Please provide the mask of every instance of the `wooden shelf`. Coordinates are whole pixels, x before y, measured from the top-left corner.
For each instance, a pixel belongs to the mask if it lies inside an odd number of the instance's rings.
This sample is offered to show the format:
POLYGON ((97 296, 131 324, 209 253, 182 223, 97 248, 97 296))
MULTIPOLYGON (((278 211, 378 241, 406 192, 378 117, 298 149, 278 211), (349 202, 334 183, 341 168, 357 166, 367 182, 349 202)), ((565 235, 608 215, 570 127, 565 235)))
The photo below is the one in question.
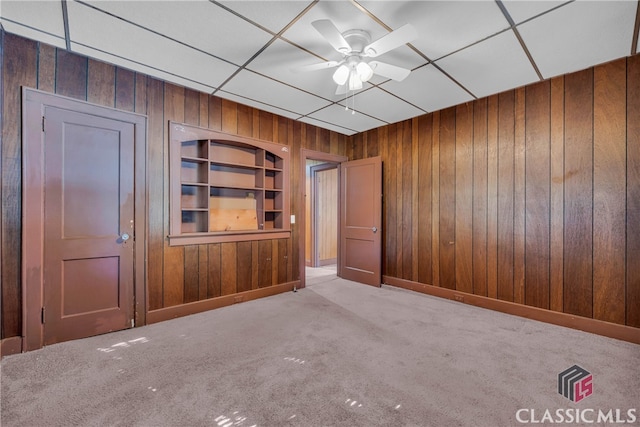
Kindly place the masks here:
POLYGON ((221 241, 248 240, 260 239, 277 234, 279 238, 290 232, 289 197, 289 152, 287 146, 182 124, 170 123, 171 201, 170 245, 196 244, 221 241))

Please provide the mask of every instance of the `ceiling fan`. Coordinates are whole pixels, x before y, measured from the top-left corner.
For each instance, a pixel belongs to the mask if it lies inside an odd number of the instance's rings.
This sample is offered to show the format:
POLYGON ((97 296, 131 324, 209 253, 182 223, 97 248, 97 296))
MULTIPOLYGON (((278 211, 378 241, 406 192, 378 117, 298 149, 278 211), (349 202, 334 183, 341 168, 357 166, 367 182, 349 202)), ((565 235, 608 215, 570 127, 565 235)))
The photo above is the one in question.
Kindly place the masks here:
POLYGON ((352 91, 362 89, 363 83, 367 81, 375 74, 398 81, 402 81, 410 74, 410 70, 401 67, 378 61, 368 61, 368 58, 374 58, 412 41, 417 37, 417 33, 411 24, 407 24, 372 42, 370 34, 366 31, 357 29, 340 32, 331 20, 325 19, 312 22, 312 26, 328 41, 331 46, 344 57, 339 61, 330 61, 299 67, 294 71, 311 71, 338 67, 333 76, 333 80, 338 86, 336 94, 342 94, 352 91))

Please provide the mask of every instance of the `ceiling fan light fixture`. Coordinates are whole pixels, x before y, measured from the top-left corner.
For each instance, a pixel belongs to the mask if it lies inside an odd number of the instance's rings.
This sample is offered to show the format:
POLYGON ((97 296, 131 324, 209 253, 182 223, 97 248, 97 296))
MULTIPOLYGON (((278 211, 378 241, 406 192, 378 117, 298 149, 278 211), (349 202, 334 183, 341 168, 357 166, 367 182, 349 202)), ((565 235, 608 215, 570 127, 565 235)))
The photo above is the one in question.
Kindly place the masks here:
POLYGON ((333 77, 334 82, 339 85, 344 85, 347 81, 349 79, 350 73, 350 68, 343 64, 334 72, 333 77))
POLYGON ((350 91, 358 90, 362 89, 363 85, 362 83, 363 83, 358 74, 354 72, 352 72, 349 77, 349 79, 348 86, 350 91))
POLYGON ((366 62, 362 61, 357 64, 356 69, 358 76, 362 82, 365 82, 369 80, 373 75, 373 69, 366 62))

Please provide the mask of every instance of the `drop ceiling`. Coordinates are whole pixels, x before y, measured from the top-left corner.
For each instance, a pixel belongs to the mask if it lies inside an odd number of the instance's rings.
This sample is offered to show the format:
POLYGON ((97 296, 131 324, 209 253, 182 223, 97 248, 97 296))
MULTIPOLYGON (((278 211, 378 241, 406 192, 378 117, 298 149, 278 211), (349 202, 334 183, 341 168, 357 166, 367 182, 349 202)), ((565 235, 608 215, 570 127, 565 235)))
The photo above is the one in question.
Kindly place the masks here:
POLYGON ((363 0, 277 1, 237 1, 67 0, 24 1, 0 0, 0 22, 4 30, 226 99, 349 135, 406 119, 640 52, 638 33, 640 17, 638 0, 616 1, 524 1, 520 0, 432 1, 367 1, 363 0), (336 95, 331 69, 301 73, 294 68, 341 57, 312 26, 312 21, 329 18, 341 32, 353 29, 366 30, 374 40, 407 23, 413 24, 418 33, 417 39, 375 59, 413 70, 405 80, 398 82, 375 76, 352 96, 336 95))

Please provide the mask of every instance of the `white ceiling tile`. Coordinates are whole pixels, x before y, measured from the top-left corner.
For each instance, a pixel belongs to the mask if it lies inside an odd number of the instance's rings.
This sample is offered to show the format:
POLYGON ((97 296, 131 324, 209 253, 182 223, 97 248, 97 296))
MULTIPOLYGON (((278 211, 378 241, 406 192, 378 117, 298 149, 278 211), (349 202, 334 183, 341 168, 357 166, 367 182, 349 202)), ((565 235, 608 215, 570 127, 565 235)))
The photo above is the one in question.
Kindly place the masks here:
POLYGON ((149 67, 143 64, 138 63, 100 51, 84 46, 72 43, 72 50, 77 53, 128 69, 145 74, 152 77, 179 85, 206 93, 212 93, 215 88, 172 74, 163 71, 159 69, 149 67))
POLYGON ((324 62, 322 60, 281 40, 277 40, 266 49, 250 63, 248 64, 247 68, 317 95, 331 100, 334 97, 336 86, 332 79, 332 75, 336 69, 327 69, 308 72, 296 72, 296 67, 324 62))
POLYGON ((509 14, 517 25, 518 24, 526 20, 548 11, 562 4, 571 3, 567 1, 557 1, 547 0, 543 1, 535 0, 502 0, 509 14))
POLYGON ((216 96, 245 105, 276 114, 285 117, 293 119, 297 119, 301 117, 299 114, 289 111, 278 108, 274 106, 263 103, 254 99, 251 99, 227 92, 222 90, 217 92, 216 91, 216 96))
POLYGON ((280 31, 309 5, 312 1, 254 1, 222 0, 220 3, 245 17, 275 33, 280 31))
POLYGON ((147 65, 151 67, 198 83, 207 86, 217 87, 236 71, 237 67, 206 54, 125 22, 89 7, 71 1, 68 5, 70 25, 70 34, 73 42, 101 51, 108 52, 125 59, 147 65))
POLYGON ((331 102, 278 82, 250 71, 241 71, 228 83, 224 85, 223 90, 246 98, 258 100, 269 105, 303 115, 310 113, 325 106, 331 102))
POLYGON ((509 30, 498 35, 460 51, 437 62, 439 66, 453 78, 479 98, 517 87, 539 80, 538 76, 513 32, 509 30))
POLYGON ((382 126, 386 124, 385 122, 379 120, 360 113, 354 112, 350 110, 346 111, 344 107, 336 105, 331 105, 331 106, 315 112, 309 115, 310 118, 319 120, 325 122, 331 123, 335 125, 360 132, 382 126))
POLYGON ((0 21, 5 31, 35 40, 41 41, 59 47, 66 47, 64 27, 61 3, 52 1, 18 1, 2 0, 0 3, 0 21))
POLYGON ((465 91, 458 85, 431 64, 414 71, 402 82, 389 81, 380 87, 391 92, 411 103, 427 111, 434 111, 465 102, 474 99, 471 95, 465 91))
POLYGON ((628 55, 631 47, 635 17, 638 3, 634 1, 582 1, 578 0, 518 26, 519 31, 534 60, 544 77, 547 78, 579 70, 628 55))
POLYGON ((134 23, 218 57, 223 58, 237 65, 242 65, 272 38, 270 34, 249 23, 245 20, 207 0, 171 1, 118 1, 90 0, 89 4, 97 8, 126 19, 134 23))
POLYGON ((308 117, 301 117, 299 121, 319 127, 334 131, 346 135, 352 135, 357 133, 357 131, 351 129, 347 129, 339 126, 334 125, 331 123, 318 120, 308 117))
POLYGON ((388 123, 394 123, 424 114, 426 112, 378 88, 370 88, 372 89, 362 91, 358 93, 353 97, 349 97, 341 102, 340 105, 347 106, 365 114, 375 117, 388 123))
POLYGON ((393 29, 410 22, 417 30, 420 37, 411 44, 428 56, 431 60, 435 60, 443 56, 496 33, 509 27, 508 22, 494 1, 363 1, 362 5, 393 29))

